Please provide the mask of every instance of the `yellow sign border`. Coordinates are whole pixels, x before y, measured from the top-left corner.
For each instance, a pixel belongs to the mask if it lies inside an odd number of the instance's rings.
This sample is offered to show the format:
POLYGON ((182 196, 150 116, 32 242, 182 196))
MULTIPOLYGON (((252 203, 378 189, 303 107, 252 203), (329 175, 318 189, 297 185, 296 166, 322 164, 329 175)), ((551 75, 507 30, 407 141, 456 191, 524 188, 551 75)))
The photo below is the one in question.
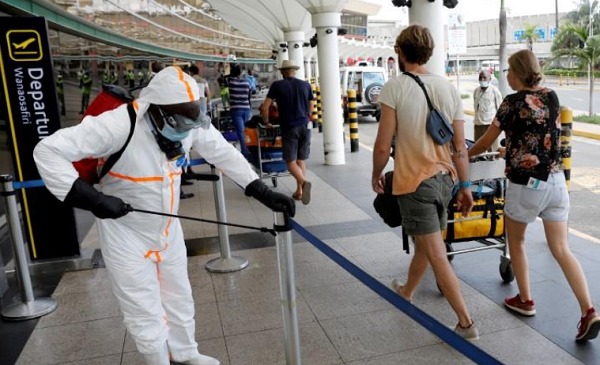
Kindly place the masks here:
POLYGON ((23 29, 17 29, 15 30, 11 30, 6 33, 7 45, 9 56, 13 61, 18 62, 25 62, 38 61, 43 59, 43 52, 41 40, 41 37, 38 31, 31 29, 27 30, 23 29), (37 58, 17 58, 13 57, 12 44, 10 38, 10 33, 34 33, 37 39, 38 43, 39 57, 37 58))

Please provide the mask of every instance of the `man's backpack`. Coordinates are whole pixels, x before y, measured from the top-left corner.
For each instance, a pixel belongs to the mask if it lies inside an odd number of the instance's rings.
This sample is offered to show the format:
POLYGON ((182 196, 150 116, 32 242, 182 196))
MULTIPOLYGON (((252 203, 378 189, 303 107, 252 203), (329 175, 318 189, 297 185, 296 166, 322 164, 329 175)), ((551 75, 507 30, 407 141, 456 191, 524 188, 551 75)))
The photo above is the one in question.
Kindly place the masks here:
POLYGON ((393 171, 389 171, 385 173, 385 180, 384 193, 378 194, 374 200, 373 205, 376 211, 388 226, 394 228, 400 226, 402 223, 402 218, 398 201, 397 196, 392 194, 393 178, 393 171))
POLYGON ((125 143, 120 150, 108 157, 100 169, 99 159, 95 158, 88 158, 73 163, 81 179, 91 184, 95 184, 99 182, 102 177, 106 175, 118 160, 124 151, 132 137, 135 128, 136 114, 132 103, 134 99, 129 92, 119 86, 113 85, 103 85, 101 91, 86 110, 84 116, 96 116, 101 114, 106 111, 112 110, 127 102, 127 108, 131 126, 129 134, 125 143))

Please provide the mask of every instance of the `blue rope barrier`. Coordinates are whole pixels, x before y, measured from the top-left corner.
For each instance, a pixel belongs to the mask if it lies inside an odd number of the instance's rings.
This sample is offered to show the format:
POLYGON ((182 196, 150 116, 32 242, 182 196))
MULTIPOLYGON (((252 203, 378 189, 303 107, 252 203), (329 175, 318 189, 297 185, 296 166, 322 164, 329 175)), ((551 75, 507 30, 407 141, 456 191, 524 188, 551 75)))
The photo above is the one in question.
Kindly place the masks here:
MULTIPOLYGON (((40 180, 17 181, 13 181, 13 189, 17 190, 20 189, 25 189, 45 186, 43 180, 39 179, 40 180)), ((207 163, 206 159, 201 158, 199 159, 193 159, 189 160, 189 162, 184 165, 184 167, 202 165, 207 163)))
POLYGON ((32 188, 37 187, 41 187, 45 186, 43 180, 39 179, 40 180, 19 181, 14 181, 13 183, 13 187, 15 190, 22 189, 32 188))
POLYGON ((452 330, 441 323, 404 299, 341 255, 304 228, 291 218, 292 228, 319 250, 364 284, 369 288, 445 342, 477 364, 496 365, 501 365, 502 363, 470 342, 458 335, 452 330))
POLYGON ((190 161, 183 165, 183 167, 191 166, 195 166, 205 164, 208 162, 205 159, 201 158, 199 159, 194 159, 188 160, 190 161))

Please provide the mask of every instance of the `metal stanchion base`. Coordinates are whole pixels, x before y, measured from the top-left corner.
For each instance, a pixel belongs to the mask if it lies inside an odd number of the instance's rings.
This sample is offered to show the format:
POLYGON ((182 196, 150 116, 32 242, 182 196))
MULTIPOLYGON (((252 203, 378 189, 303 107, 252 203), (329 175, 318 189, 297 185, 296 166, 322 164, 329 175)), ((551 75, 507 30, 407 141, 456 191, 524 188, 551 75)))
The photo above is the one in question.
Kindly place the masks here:
POLYGON ((249 263, 247 259, 242 257, 232 256, 228 258, 218 258, 211 260, 206 263, 205 267, 209 272, 224 273, 232 272, 241 270, 247 267, 249 263))
POLYGON ((1 317, 6 320, 15 321, 26 320, 41 317, 54 311, 58 305, 55 299, 44 297, 34 299, 34 301, 27 303, 18 303, 4 308, 1 312, 1 317))

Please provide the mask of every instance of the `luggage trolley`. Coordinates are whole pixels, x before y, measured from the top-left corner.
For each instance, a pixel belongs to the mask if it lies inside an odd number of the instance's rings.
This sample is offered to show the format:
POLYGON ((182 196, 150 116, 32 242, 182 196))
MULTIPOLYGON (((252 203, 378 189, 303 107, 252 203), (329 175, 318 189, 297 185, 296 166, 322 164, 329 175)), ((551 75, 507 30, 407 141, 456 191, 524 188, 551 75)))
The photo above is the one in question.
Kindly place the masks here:
POLYGON ((274 188, 277 187, 277 177, 284 176, 290 175, 287 169, 287 163, 283 160, 283 156, 281 136, 281 129, 279 125, 272 125, 272 127, 265 127, 260 123, 256 123, 256 128, 250 128, 247 126, 245 131, 247 147, 250 153, 248 160, 255 168, 261 179, 270 177, 274 188))
MULTIPOLYGON (((448 226, 442 233, 446 248, 448 259, 452 260, 455 255, 496 248, 502 250, 502 254, 500 258, 499 272, 503 281, 507 283, 514 281, 514 274, 505 237, 504 220, 504 214, 506 179, 504 172, 505 164, 504 159, 497 158, 498 152, 480 154, 474 162, 469 163, 469 178, 472 183, 471 189, 473 194, 474 204, 472 211, 467 217, 462 217, 461 212, 456 209, 456 194, 452 199, 448 207, 448 226), (452 244, 461 242, 477 242, 482 246, 456 250, 452 244)), ((403 231, 403 249, 409 253, 408 237, 403 231)))

